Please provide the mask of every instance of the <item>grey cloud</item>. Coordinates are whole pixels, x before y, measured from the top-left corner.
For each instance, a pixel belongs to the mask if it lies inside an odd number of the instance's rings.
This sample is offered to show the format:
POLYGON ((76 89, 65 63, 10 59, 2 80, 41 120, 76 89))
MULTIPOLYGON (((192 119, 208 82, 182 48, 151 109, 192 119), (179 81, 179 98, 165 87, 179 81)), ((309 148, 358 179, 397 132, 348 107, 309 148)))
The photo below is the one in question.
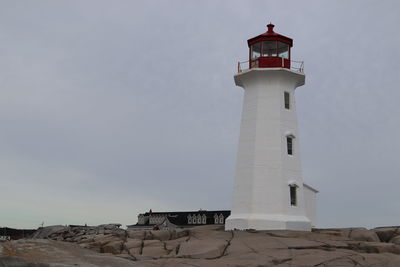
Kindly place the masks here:
POLYGON ((400 23, 398 1, 355 1, 349 2, 304 1, 300 3, 285 1, 153 1, 41 1, 29 2, 2 1, 0 5, 0 119, 2 127, 0 134, 1 184, 8 189, 0 198, 1 225, 34 227, 42 223, 102 223, 114 218, 124 224, 135 223, 137 213, 151 208, 171 210, 229 208, 232 188, 241 109, 242 91, 232 83, 237 61, 247 59, 247 39, 265 31, 265 25, 271 21, 276 25, 276 31, 294 38, 294 59, 305 60, 306 85, 296 90, 303 172, 306 181, 320 190, 318 208, 320 226, 371 226, 400 223, 394 214, 400 205, 397 195, 399 168, 397 153, 400 147, 396 137, 400 130, 398 99, 400 53, 397 27, 400 23))

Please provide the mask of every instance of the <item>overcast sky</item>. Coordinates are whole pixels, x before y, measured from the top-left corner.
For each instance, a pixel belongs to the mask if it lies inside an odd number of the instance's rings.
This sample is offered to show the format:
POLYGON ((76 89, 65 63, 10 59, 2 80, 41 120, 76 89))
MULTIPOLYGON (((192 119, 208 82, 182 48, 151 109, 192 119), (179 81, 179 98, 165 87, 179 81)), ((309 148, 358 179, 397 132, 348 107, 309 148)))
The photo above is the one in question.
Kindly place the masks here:
POLYGON ((125 225, 136 223, 138 213, 150 210, 157 211, 212 209, 230 209, 243 96, 243 90, 234 85, 233 77, 238 60, 247 60, 248 50, 246 40, 266 31, 266 24, 274 22, 276 31, 294 39, 292 59, 305 61, 306 84, 296 91, 303 176, 305 182, 320 190, 318 197, 318 226, 325 227, 400 225, 400 104, 399 1, 94 1, 3 1, 0 5, 0 226, 37 228, 40 224, 95 224, 118 222, 125 225))

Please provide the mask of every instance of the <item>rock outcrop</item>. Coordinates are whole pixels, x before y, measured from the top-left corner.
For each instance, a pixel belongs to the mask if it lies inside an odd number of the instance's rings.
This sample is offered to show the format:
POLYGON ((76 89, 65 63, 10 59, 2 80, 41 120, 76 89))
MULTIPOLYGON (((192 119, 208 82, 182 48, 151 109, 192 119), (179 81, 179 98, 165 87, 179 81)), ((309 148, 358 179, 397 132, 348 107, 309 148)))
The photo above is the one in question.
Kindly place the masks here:
MULTIPOLYGON (((370 230, 363 228, 323 229, 315 229, 311 232, 291 231, 224 231, 222 226, 202 226, 180 230, 124 230, 115 225, 104 225, 97 227, 54 227, 40 229, 36 236, 47 239, 35 239, 6 242, 2 244, 3 250, 0 254, 9 257, 16 257, 36 263, 49 264, 49 266, 67 266, 86 261, 87 266, 268 266, 290 266, 294 267, 315 266, 381 266, 396 267, 400 266, 400 234, 399 227, 385 227, 370 230), (47 249, 38 249, 47 245, 47 249), (98 260, 102 256, 105 260, 98 260), (113 260, 117 261, 109 265, 113 260)), ((2 261, 0 257, 0 267, 2 261)))

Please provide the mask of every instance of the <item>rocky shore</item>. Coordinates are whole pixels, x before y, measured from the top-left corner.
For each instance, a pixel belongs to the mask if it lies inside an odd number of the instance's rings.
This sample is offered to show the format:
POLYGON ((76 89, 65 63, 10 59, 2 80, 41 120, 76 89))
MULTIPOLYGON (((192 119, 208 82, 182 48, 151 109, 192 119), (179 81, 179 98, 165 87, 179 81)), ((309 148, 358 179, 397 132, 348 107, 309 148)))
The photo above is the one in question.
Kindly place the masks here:
POLYGON ((35 232, 31 239, 22 239, 0 243, 0 266, 35 266, 39 267, 56 266, 213 266, 269 266, 290 267, 317 266, 377 266, 400 267, 400 227, 382 227, 369 230, 364 228, 320 229, 315 229, 311 232, 291 231, 224 231, 222 226, 202 226, 186 229, 160 230, 128 230, 120 229, 116 223, 94 227, 76 227, 54 226, 42 228, 35 232))

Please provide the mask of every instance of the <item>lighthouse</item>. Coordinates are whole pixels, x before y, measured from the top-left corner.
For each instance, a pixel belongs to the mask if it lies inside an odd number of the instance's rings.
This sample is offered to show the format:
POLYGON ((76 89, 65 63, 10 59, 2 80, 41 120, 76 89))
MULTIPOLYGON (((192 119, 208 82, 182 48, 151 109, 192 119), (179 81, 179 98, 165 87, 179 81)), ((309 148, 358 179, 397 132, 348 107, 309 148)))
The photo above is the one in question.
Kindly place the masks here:
POLYGON ((295 96, 295 89, 305 84, 305 76, 302 62, 292 61, 291 57, 292 39, 274 32, 274 24, 268 24, 266 32, 248 40, 249 52, 249 59, 244 68, 242 63, 238 63, 238 72, 234 77, 235 84, 244 89, 244 94, 236 168, 232 208, 231 215, 226 219, 225 230, 242 229, 268 230, 281 229, 310 231, 315 215, 315 196, 318 191, 303 183, 301 167, 295 96))

